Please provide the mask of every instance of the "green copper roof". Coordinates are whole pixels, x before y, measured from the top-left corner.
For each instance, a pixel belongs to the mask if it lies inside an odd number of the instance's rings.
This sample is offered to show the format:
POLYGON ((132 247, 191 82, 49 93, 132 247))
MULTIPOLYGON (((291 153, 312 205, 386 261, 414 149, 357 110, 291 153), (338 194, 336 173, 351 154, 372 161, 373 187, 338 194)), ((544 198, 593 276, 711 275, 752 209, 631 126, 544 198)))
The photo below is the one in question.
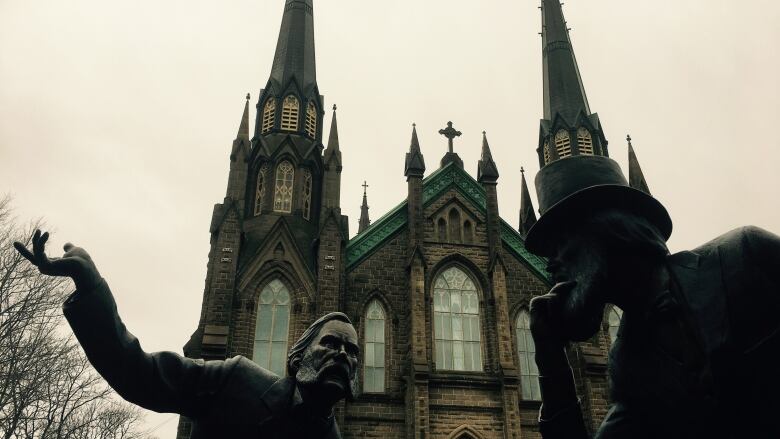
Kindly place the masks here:
MULTIPOLYGON (((381 246, 386 241, 405 228, 407 220, 407 202, 404 201, 378 220, 373 223, 363 232, 352 238, 347 245, 347 270, 351 269, 381 246)), ((486 213, 486 200, 484 188, 464 170, 451 163, 436 171, 423 180, 423 204, 425 208, 451 188, 455 188, 484 214, 486 213)), ((501 219, 501 235, 504 246, 519 259, 525 261, 534 272, 544 279, 548 279, 545 260, 530 253, 525 249, 524 242, 520 234, 506 222, 501 219)))

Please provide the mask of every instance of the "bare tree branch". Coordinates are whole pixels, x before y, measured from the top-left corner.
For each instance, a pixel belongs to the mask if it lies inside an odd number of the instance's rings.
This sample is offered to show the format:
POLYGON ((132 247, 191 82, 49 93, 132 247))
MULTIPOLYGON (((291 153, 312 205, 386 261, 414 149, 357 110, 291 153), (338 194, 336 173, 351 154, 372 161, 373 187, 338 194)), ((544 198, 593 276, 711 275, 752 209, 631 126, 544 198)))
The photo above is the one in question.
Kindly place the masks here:
POLYGON ((142 410, 117 399, 111 390, 95 372, 71 336, 67 336, 60 307, 68 292, 69 282, 61 278, 44 276, 12 247, 14 241, 28 243, 33 231, 43 225, 39 219, 21 227, 13 215, 10 196, 0 196, 0 439, 121 439, 150 439, 150 434, 140 429, 143 419, 142 410))

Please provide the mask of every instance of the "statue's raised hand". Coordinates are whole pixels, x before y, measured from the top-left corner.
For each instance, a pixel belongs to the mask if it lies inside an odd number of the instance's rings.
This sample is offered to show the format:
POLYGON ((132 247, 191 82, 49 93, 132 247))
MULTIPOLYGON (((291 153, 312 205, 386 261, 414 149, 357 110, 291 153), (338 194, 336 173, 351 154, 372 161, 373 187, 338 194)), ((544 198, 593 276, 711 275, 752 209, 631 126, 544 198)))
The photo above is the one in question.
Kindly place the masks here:
POLYGON ((45 252, 45 244, 49 237, 48 232, 42 234, 40 230, 36 230, 32 238, 32 252, 25 247, 21 242, 14 242, 14 246, 18 252, 36 266, 42 274, 54 276, 67 276, 72 278, 78 290, 92 289, 100 282, 101 277, 94 263, 89 255, 85 250, 70 243, 64 245, 64 255, 59 258, 49 258, 45 252))

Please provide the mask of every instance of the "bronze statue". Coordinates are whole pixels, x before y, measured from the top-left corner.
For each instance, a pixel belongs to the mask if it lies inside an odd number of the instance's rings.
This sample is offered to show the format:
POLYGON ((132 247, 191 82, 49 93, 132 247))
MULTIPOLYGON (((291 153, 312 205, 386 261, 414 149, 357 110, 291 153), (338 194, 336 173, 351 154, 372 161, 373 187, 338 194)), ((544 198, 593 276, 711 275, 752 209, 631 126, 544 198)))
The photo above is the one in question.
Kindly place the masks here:
POLYGON ((567 342, 588 340, 598 332, 607 302, 623 309, 623 318, 609 360, 612 407, 593 438, 780 438, 780 375, 777 360, 780 350, 780 237, 753 226, 734 230, 694 250, 670 255, 666 246, 673 225, 664 207, 647 193, 630 188, 618 165, 607 157, 577 156, 556 161, 542 168, 536 181, 542 215, 527 236, 526 246, 532 253, 549 257, 549 270, 555 283, 550 292, 531 301, 531 329, 535 342, 543 404, 539 414, 542 437, 574 439, 592 437, 581 413, 565 349, 567 342))
POLYGON ((186 358, 172 352, 145 353, 137 339, 127 331, 118 315, 113 296, 86 251, 67 243, 63 258, 48 258, 44 250, 48 234, 35 231, 32 252, 20 243, 14 243, 17 250, 47 275, 72 277, 77 288, 63 306, 65 315, 92 365, 123 398, 145 408, 159 412, 180 413, 193 421, 192 438, 341 438, 333 413, 333 407, 340 399, 356 397, 357 388, 358 344, 357 334, 348 317, 342 313, 330 313, 315 321, 291 348, 287 360, 287 377, 281 378, 244 357, 239 356, 223 361, 203 361, 186 358))

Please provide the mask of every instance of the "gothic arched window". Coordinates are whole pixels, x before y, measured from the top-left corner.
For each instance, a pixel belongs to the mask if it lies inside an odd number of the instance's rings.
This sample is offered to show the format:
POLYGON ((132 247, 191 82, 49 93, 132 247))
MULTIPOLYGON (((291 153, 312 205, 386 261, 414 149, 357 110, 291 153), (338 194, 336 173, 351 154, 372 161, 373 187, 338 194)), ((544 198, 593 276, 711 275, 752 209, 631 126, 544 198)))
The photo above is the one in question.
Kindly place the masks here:
POLYGON ((261 166, 258 171, 256 182, 256 191, 254 213, 255 216, 260 215, 262 211, 262 206, 264 198, 265 190, 265 181, 268 169, 268 164, 266 163, 261 166))
POLYGON ((309 102, 306 113, 306 131, 309 136, 313 138, 316 136, 316 132, 317 116, 316 108, 313 102, 309 102))
POLYGON ((273 128, 274 124, 275 115, 276 109, 276 103, 274 99, 270 97, 264 106, 263 115, 261 129, 262 134, 268 133, 273 128))
POLYGON ((535 360, 535 345, 531 334, 529 314, 526 310, 522 310, 518 315, 516 322, 516 333, 521 385, 521 395, 523 400, 541 400, 540 388, 538 379, 539 373, 535 360))
POLYGON ((568 131, 561 129, 555 135, 554 139, 557 153, 559 158, 570 157, 572 153, 571 148, 571 140, 568 131))
POLYGON ((474 238, 473 233, 473 227, 471 221, 467 220, 464 223, 463 227, 464 243, 470 244, 473 243, 474 238))
POLYGON ((290 213, 292 209, 292 200, 294 176, 294 169, 291 163, 287 161, 284 161, 278 165, 276 172, 276 178, 274 194, 274 210, 278 212, 290 213))
POLYGON ((449 212, 448 216, 449 234, 449 241, 455 243, 461 243, 461 227, 460 212, 456 209, 452 208, 449 212))
POLYGON ((294 95, 288 95, 283 102, 281 121, 281 129, 287 131, 295 131, 298 129, 299 107, 299 101, 294 95))
POLYGON ((613 345, 617 339, 618 335, 618 331, 622 317, 622 310, 614 306, 610 310, 608 316, 608 323, 610 340, 610 344, 613 345))
POLYGON ((585 155, 593 155, 594 153, 593 142, 591 134, 589 130, 584 127, 580 127, 577 131, 577 138, 579 153, 585 155))
POLYGON ((374 299, 367 307, 365 325, 364 375, 363 384, 363 391, 371 393, 380 393, 385 391, 385 323, 386 319, 384 309, 378 300, 374 299))
POLYGON ((268 283, 261 292, 258 301, 257 315, 254 342, 253 361, 265 368, 281 376, 285 375, 287 353, 288 347, 288 333, 290 310, 290 295, 288 290, 282 282, 275 279, 268 283))
POLYGON ((479 306, 477 290, 471 278, 461 269, 453 266, 443 271, 436 279, 434 283, 434 330, 437 370, 482 371, 482 365, 480 339, 479 306))
POLYGON ((545 141, 543 147, 544 164, 546 165, 546 164, 550 163, 551 159, 551 153, 549 141, 545 141))
POLYGON ((437 223, 437 232, 438 240, 441 242, 446 242, 447 238, 447 223, 445 219, 440 217, 437 223))
POLYGON ((312 177, 311 172, 307 169, 303 169, 303 215, 306 220, 310 219, 311 210, 312 188, 312 177))

